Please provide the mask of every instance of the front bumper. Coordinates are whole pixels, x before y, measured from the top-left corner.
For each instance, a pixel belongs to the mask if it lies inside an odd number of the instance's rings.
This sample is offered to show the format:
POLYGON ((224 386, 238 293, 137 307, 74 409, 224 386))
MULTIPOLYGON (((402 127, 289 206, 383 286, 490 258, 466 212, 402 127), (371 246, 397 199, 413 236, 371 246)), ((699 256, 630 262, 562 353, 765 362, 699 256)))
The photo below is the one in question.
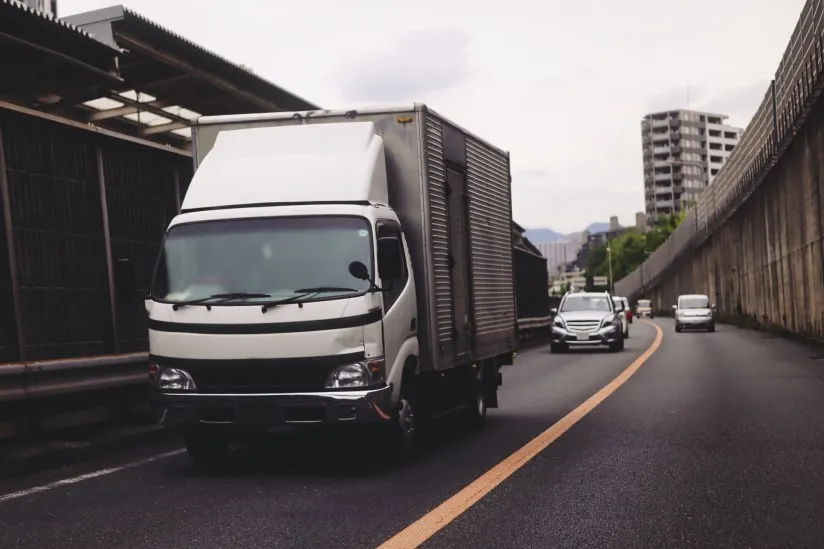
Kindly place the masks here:
POLYGON ((683 329, 706 329, 714 325, 714 317, 681 317, 676 319, 676 325, 683 329))
POLYGON ((573 332, 557 326, 553 326, 552 333, 552 342, 556 344, 562 344, 571 347, 588 347, 609 346, 619 341, 620 331, 611 326, 607 328, 602 328, 593 332, 573 332))
POLYGON ((355 391, 334 391, 313 393, 243 394, 154 393, 154 399, 159 411, 161 423, 187 426, 213 424, 228 426, 269 428, 281 426, 315 424, 323 425, 384 423, 391 419, 391 408, 392 386, 385 386, 379 388, 355 391))

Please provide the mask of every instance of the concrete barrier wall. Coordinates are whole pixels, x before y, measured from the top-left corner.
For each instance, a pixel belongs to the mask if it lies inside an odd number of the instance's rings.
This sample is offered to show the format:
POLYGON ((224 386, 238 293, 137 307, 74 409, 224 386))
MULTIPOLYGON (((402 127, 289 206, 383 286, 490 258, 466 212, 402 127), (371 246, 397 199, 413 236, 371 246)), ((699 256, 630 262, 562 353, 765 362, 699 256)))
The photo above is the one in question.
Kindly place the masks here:
POLYGON ((723 317, 737 317, 803 334, 824 337, 824 252, 822 248, 822 187, 824 175, 824 104, 819 99, 824 79, 824 0, 809 0, 805 5, 782 61, 759 109, 727 164, 672 237, 637 270, 616 283, 616 292, 637 299, 646 296, 661 313, 670 310, 679 294, 697 292, 709 294, 723 317))
POLYGON ((653 287, 648 295, 662 311, 670 308, 679 294, 693 292, 707 293, 713 299, 722 315, 748 317, 760 323, 785 328, 793 332, 824 338, 824 204, 822 200, 824 181, 824 104, 820 100, 799 133, 764 181, 730 218, 713 233, 697 250, 674 263, 671 273, 653 287))

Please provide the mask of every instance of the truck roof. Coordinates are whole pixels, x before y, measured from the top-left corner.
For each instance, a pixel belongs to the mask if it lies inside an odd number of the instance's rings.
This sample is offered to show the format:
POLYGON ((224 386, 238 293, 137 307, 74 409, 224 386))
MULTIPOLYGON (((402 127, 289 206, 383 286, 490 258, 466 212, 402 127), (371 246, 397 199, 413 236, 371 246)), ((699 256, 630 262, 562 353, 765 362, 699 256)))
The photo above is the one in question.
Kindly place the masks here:
POLYGON ((284 125, 224 130, 219 133, 213 145, 195 172, 181 207, 182 211, 221 207, 304 203, 308 202, 389 203, 386 185, 383 139, 376 131, 373 122, 342 122, 338 123, 299 125, 284 125))

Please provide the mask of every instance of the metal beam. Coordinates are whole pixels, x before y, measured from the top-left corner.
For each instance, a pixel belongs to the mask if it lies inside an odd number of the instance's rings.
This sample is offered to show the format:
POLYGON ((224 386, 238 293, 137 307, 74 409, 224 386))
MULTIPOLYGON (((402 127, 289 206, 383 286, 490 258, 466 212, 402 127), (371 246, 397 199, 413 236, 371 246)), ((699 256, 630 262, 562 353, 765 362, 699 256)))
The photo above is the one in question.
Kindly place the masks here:
MULTIPOLYGON (((170 152, 187 157, 191 157, 193 152, 188 148, 184 149, 170 145, 166 145, 145 139, 143 139, 112 130, 99 126, 86 123, 60 116, 54 115, 5 101, 0 98, 0 109, 6 109, 83 130, 149 147, 159 150, 170 152)), ((133 122, 127 119, 121 119, 125 122, 133 122)), ((87 110, 91 107, 82 106, 87 110)))
POLYGON ((114 92, 110 92, 107 97, 113 100, 124 103, 125 105, 136 109, 139 111, 144 111, 173 121, 183 123, 186 127, 192 122, 187 119, 166 111, 160 108, 150 105, 151 102, 142 103, 122 96, 114 92))
POLYGON ((139 133, 143 136, 146 136, 169 132, 174 130, 183 129, 189 127, 192 123, 176 122, 169 123, 152 126, 148 126, 141 129, 139 133))
MULTIPOLYGON (((90 114, 88 120, 92 122, 104 120, 112 118, 121 117, 139 112, 139 108, 135 106, 124 106, 100 111, 90 114)), ((154 100, 156 101, 147 102, 142 105, 145 105, 161 109, 166 107, 174 105, 168 101, 160 100, 154 100)), ((115 100, 120 100, 112 96, 107 94, 107 96, 115 100)))
POLYGON ((11 206, 3 139, 2 127, 0 127, 0 201, 2 207, 10 276, 13 306, 16 328, 19 361, 23 362, 27 358, 20 291, 13 228, 11 206))
POLYGON ((275 103, 252 94, 226 81, 163 52, 152 46, 123 32, 117 32, 118 42, 128 49, 140 50, 142 54, 158 58, 165 63, 182 70, 216 87, 240 97, 267 110, 278 112, 285 110, 275 103))
POLYGON ((117 318, 117 309, 115 285, 113 261, 107 201, 103 155, 100 144, 97 144, 95 149, 100 201, 101 205, 102 223, 107 269, 108 289, 110 305, 111 323, 113 342, 113 349, 114 353, 119 353, 119 334, 117 318))

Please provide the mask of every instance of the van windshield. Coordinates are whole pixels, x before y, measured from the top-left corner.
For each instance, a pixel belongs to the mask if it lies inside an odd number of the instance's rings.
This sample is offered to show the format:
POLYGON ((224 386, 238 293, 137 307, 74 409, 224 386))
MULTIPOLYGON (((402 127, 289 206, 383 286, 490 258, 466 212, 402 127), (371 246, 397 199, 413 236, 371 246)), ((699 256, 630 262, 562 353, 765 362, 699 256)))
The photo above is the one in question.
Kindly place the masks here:
POLYGON ((651 301, 649 300, 638 300, 638 302, 637 303, 639 307, 644 307, 642 308, 650 307, 651 301))
POLYGON ((679 299, 679 309, 706 309, 710 308, 709 300, 705 297, 685 297, 679 299))
POLYGON ((352 216, 324 216, 217 220, 182 224, 172 227, 165 237, 151 290, 153 299, 168 302, 179 302, 206 299, 211 305, 270 301, 283 298, 294 298, 303 289, 324 287, 329 289, 316 296, 323 299, 356 295, 369 290, 369 283, 352 277, 348 269, 350 262, 359 261, 366 265, 371 277, 373 268, 370 224, 366 219, 352 216), (239 300, 210 300, 209 296, 232 294, 256 294, 239 300))

